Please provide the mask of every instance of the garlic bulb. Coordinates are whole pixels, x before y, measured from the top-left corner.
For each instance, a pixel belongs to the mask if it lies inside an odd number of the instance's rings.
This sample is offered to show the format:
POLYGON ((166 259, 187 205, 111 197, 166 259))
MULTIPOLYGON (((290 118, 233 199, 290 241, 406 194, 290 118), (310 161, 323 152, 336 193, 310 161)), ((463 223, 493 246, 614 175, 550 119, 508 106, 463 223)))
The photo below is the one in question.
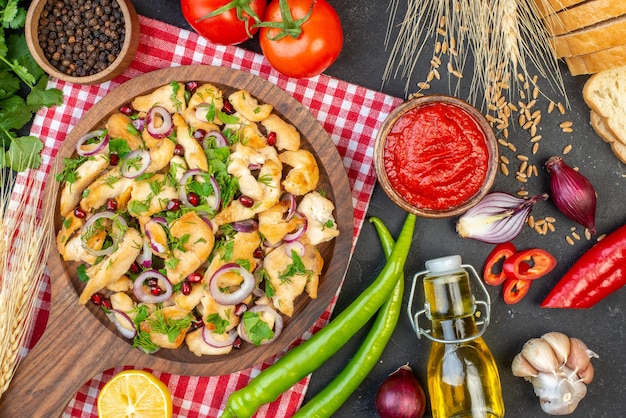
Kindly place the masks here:
POLYGON ((553 415, 564 415, 572 413, 587 393, 587 386, 593 378, 594 372, 590 359, 599 357, 592 351, 579 339, 570 337, 560 332, 549 332, 538 338, 533 338, 525 343, 520 353, 514 357, 511 368, 514 376, 521 377, 532 383, 535 393, 540 399, 541 408, 545 413, 553 415))

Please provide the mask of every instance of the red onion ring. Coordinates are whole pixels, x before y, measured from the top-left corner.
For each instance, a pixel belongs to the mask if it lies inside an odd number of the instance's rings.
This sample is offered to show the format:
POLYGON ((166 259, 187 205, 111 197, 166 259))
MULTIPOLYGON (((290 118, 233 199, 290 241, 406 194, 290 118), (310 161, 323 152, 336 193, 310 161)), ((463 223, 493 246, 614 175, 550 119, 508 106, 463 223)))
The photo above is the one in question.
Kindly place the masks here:
POLYGON ((172 285, 165 275, 156 270, 146 270, 137 276, 133 285, 133 291, 136 298, 140 301, 146 303, 158 303, 163 302, 170 298, 173 290, 172 285), (159 295, 154 295, 146 291, 144 284, 144 280, 154 278, 158 280, 160 287, 164 288, 165 292, 159 295))
POLYGON ((151 244, 149 240, 144 240, 142 252, 139 255, 136 260, 142 267, 147 268, 151 267, 152 263, 152 251, 151 244))
POLYGON ((155 138, 160 139, 168 137, 171 133, 173 129, 173 124, 172 117, 168 111, 164 107, 160 106, 154 106, 147 113, 145 122, 147 131, 151 136, 155 138), (159 128, 155 126, 155 121, 157 115, 162 119, 162 124, 159 128))
POLYGON ((136 178, 145 172, 151 163, 151 155, 147 150, 143 149, 138 149, 129 153, 124 159, 120 168, 120 173, 126 178, 132 179, 136 178))
POLYGON ((305 255, 306 249, 303 243, 299 241, 292 241, 290 242, 286 242, 284 246, 285 251, 287 255, 291 257, 292 255, 292 251, 295 251, 298 256, 301 257, 305 255))
POLYGON ((245 219, 247 220, 237 221, 233 222, 232 227, 238 232, 248 233, 251 232, 258 230, 258 223, 256 220, 252 219, 245 219))
MULTIPOLYGON (((268 313, 274 316, 275 319, 273 332, 275 333, 271 339, 263 340, 259 345, 264 345, 272 342, 278 338, 282 331, 284 324, 282 316, 273 309, 267 305, 256 305, 248 310, 249 312, 260 313, 268 313)), ((250 343, 254 344, 248 336, 242 321, 239 324, 237 328, 237 332, 242 339, 250 343)))
POLYGON ((87 219, 81 230, 81 243, 83 247, 88 253, 97 257, 110 254, 116 250, 119 242, 123 237, 128 226, 125 220, 120 216, 114 212, 110 211, 103 211, 94 214, 87 219), (87 243, 86 235, 97 221, 102 219, 110 219, 119 224, 118 228, 115 229, 119 232, 116 234, 111 234, 113 242, 109 247, 98 250, 91 248, 87 243))
POLYGON ((76 145, 76 151, 78 155, 83 156, 91 156, 100 153, 108 144, 110 138, 109 137, 106 130, 102 129, 97 129, 86 134, 81 137, 78 141, 76 145), (87 144, 94 147, 91 149, 85 150, 83 147, 88 141, 95 138, 99 138, 100 142, 96 144, 87 144))
POLYGON ((109 309, 109 313, 107 313, 107 316, 116 327, 119 333, 124 337, 128 339, 132 339, 136 336, 137 332, 136 326, 131 318, 123 311, 116 309, 109 309), (126 327, 120 322, 120 318, 129 325, 132 329, 126 327))
POLYGON ((214 140, 216 148, 226 147, 228 146, 228 142, 225 136, 221 132, 217 131, 210 131, 203 137, 203 146, 205 149, 210 148, 207 146, 211 143, 209 142, 212 138, 214 140))
POLYGON ((236 305, 244 301, 252 292, 256 284, 256 281, 253 275, 247 270, 236 263, 227 263, 217 269, 210 279, 209 288, 211 295, 216 302, 222 305, 236 305), (243 280, 238 289, 230 293, 225 293, 220 290, 218 286, 219 280, 224 274, 234 272, 239 274, 243 280))
POLYGON ((133 119, 132 122, 131 122, 134 128, 138 130, 137 131, 141 132, 144 130, 145 124, 145 118, 136 118, 138 119, 133 119))
POLYGON ((214 195, 213 194, 214 199, 209 202, 211 209, 216 212, 218 211, 221 205, 220 188, 218 183, 214 176, 210 175, 204 171, 200 169, 191 169, 184 173, 181 177, 179 181, 179 199, 183 204, 185 206, 190 208, 194 207, 188 200, 186 187, 188 180, 192 177, 196 175, 209 176, 209 181, 213 189, 214 195))
POLYGON ((150 244, 151 249, 155 252, 161 254, 165 253, 167 251, 167 247, 155 240, 150 230, 154 224, 158 224, 168 229, 168 223, 166 219, 161 217, 155 217, 146 222, 144 227, 146 236, 150 244))
POLYGON ((285 193, 281 199, 282 200, 288 200, 289 202, 289 209, 286 215, 285 220, 287 221, 291 220, 295 213, 296 213, 297 205, 296 196, 291 193, 285 193))
POLYGON ((227 338, 223 340, 214 338, 216 335, 221 336, 225 334, 218 334, 208 329, 209 328, 205 325, 202 330, 202 338, 205 343, 211 347, 220 348, 226 347, 232 345, 235 341, 238 335, 236 329, 234 328, 226 332, 227 338))
POLYGON ((301 215, 297 212, 294 212, 294 216, 301 218, 303 222, 294 232, 286 234, 283 238, 283 242, 291 242, 296 241, 301 238, 306 231, 308 226, 308 222, 306 217, 301 215))

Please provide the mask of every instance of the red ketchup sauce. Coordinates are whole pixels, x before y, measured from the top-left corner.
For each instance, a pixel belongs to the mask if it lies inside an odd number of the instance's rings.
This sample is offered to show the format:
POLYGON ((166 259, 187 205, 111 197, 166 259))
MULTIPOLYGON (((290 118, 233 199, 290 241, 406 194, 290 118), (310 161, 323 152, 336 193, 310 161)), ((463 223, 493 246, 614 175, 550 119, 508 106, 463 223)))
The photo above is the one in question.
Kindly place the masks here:
POLYGON ((392 187, 412 205, 421 209, 437 211, 447 210, 463 204, 477 193, 487 176, 489 155, 486 136, 480 126, 470 114, 456 105, 444 103, 432 103, 412 108, 400 117, 392 127, 384 145, 384 168, 392 187))

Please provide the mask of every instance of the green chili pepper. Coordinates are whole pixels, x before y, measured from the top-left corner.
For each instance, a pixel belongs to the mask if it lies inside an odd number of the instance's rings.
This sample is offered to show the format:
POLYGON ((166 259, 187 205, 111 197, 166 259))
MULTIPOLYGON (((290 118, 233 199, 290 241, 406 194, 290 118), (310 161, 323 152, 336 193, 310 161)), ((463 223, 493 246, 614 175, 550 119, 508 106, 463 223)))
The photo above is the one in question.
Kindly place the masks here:
POLYGON ((416 220, 416 215, 408 214, 396 244, 383 269, 374 282, 335 318, 308 340, 290 350, 274 364, 264 370, 244 387, 232 393, 228 398, 222 418, 235 417, 250 417, 263 405, 275 400, 285 391, 315 370, 342 347, 359 329, 367 323, 389 297, 397 282, 398 277, 403 271, 410 247, 416 220))
MULTIPOLYGON (((400 273, 390 298, 382 305, 370 330, 364 341, 349 363, 335 379, 314 397, 296 412, 293 418, 316 417, 329 417, 341 407, 349 397, 363 381, 378 361, 384 350, 397 324, 401 311, 404 288, 404 275, 400 273)), ((379 218, 371 217, 370 221, 376 228, 386 257, 390 257, 394 244, 393 238, 384 224, 379 218)))

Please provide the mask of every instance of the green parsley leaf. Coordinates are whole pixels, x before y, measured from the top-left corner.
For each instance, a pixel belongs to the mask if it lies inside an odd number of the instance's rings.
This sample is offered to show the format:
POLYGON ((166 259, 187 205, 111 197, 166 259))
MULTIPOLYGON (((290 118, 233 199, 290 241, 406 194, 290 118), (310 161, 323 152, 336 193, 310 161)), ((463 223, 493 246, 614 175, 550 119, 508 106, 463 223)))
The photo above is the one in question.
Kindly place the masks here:
POLYGON ((293 262, 287 266, 287 268, 279 275, 279 279, 283 282, 291 282, 291 278, 296 275, 300 275, 311 276, 314 272, 311 270, 307 270, 301 258, 300 258, 295 250, 292 250, 291 256, 293 262))
POLYGON ((191 324, 191 315, 186 315, 185 317, 176 319, 174 318, 165 318, 162 311, 158 311, 146 320, 152 331, 161 334, 167 335, 169 341, 174 342, 180 333, 188 328, 191 324))
POLYGON ((230 321, 224 319, 217 313, 213 313, 208 315, 205 322, 214 326, 213 332, 218 334, 222 334, 226 331, 226 327, 230 325, 230 321))
POLYGON ((86 267, 84 264, 80 264, 77 268, 77 277, 78 277, 80 281, 85 283, 89 281, 89 277, 86 272, 86 267))
POLYGON ((259 346, 262 341, 271 339, 274 335, 274 333, 267 323, 261 319, 260 313, 245 311, 242 317, 243 326, 248 337, 253 343, 255 346, 259 346))
POLYGON ((121 158, 123 158, 127 155, 132 151, 126 140, 118 138, 111 138, 109 141, 109 154, 117 154, 121 158))

